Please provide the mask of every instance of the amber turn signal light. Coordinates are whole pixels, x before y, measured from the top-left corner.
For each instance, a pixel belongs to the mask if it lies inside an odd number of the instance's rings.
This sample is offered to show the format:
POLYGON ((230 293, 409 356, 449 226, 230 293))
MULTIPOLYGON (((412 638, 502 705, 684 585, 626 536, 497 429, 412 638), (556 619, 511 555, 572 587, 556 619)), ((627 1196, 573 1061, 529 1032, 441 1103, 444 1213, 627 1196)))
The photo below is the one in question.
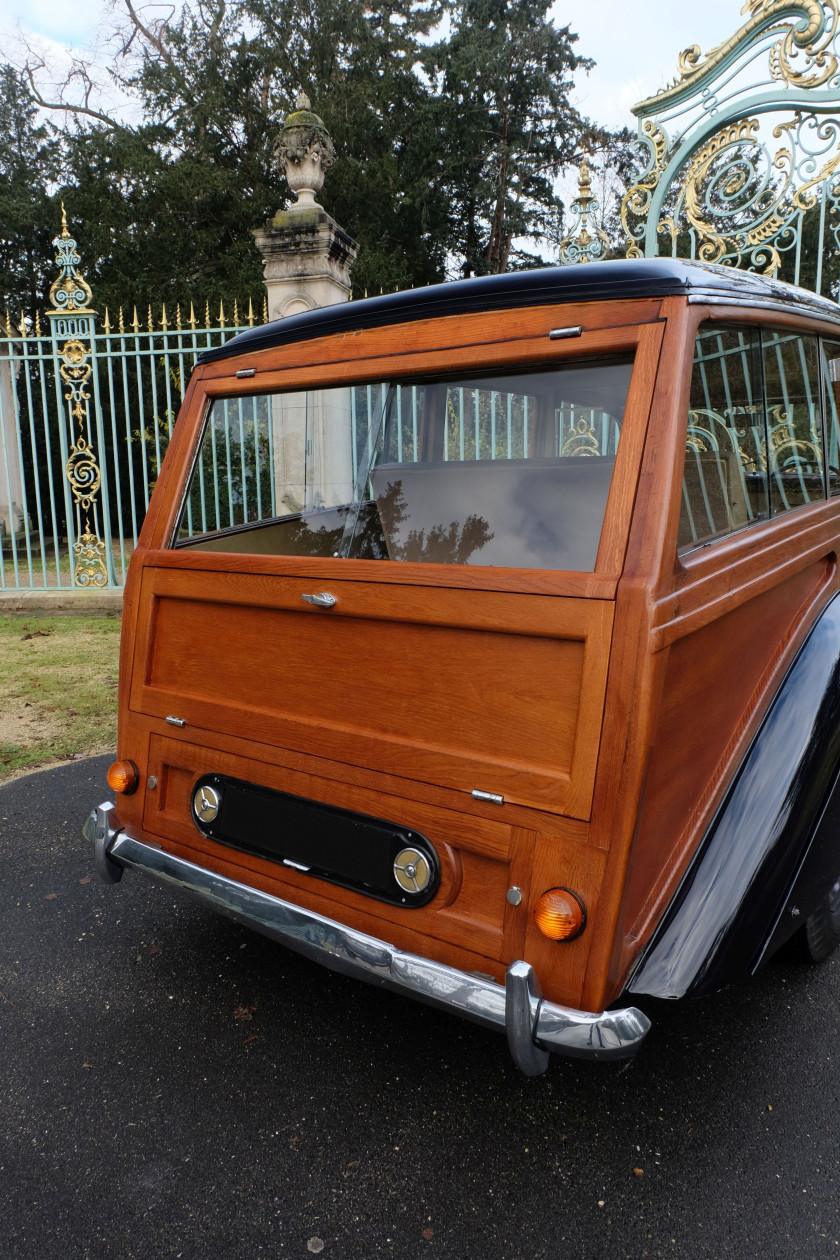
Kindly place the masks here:
POLYGON ((134 763, 128 760, 121 760, 112 764, 107 773, 107 783, 115 792, 129 795, 136 790, 139 780, 139 772, 134 763))
POLYGON ((536 903, 534 910, 535 920, 540 931, 548 938, 555 941, 567 941, 575 939, 584 929, 586 922, 586 914, 584 906, 580 899, 567 888, 553 888, 543 893, 536 903))

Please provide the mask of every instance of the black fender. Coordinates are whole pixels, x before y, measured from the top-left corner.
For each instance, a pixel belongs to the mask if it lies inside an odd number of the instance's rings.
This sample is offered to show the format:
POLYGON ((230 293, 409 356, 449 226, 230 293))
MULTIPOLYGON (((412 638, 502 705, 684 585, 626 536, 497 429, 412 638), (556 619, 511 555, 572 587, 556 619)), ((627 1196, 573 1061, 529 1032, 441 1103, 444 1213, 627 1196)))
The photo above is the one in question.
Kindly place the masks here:
POLYGON ((760 964, 801 926, 840 876, 840 596, 835 596, 820 614, 784 678, 734 778, 669 907, 630 977, 627 992, 665 998, 704 995, 754 972, 760 964))

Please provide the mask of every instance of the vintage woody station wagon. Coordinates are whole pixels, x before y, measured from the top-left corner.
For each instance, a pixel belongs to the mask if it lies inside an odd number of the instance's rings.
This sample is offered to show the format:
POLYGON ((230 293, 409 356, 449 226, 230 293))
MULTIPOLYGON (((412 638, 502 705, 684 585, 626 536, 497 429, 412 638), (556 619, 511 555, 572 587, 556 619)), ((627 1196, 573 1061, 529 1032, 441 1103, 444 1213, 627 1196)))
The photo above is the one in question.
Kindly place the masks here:
POLYGON ((515 1061, 531 1075, 544 1070, 550 1052, 613 1058, 634 1053, 650 1026, 632 997, 702 994, 749 973, 791 936, 816 961, 840 940, 837 770, 840 766, 840 313, 832 303, 761 277, 699 264, 661 260, 596 264, 479 279, 318 310, 247 332, 199 358, 164 464, 125 589, 118 760, 108 777, 118 803, 99 806, 85 827, 106 880, 131 867, 170 882, 323 964, 506 1030, 515 1061))

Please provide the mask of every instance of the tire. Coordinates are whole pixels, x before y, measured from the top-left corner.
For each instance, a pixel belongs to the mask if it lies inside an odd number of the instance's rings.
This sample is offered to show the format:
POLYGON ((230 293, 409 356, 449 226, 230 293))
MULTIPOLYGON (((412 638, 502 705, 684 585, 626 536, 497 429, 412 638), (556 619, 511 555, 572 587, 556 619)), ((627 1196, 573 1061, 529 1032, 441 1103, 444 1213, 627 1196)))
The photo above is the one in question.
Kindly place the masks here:
POLYGON ((828 958, 840 944, 840 879, 831 890, 801 928, 798 935, 799 952, 806 962, 817 964, 828 958))

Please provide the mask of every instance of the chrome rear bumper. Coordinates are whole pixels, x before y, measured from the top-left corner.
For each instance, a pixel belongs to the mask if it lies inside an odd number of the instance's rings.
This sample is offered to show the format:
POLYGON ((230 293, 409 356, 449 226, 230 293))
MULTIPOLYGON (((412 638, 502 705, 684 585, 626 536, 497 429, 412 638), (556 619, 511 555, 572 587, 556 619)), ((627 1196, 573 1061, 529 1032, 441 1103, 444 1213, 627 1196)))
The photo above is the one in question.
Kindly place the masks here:
POLYGON ((521 960, 508 966, 505 987, 479 975, 467 973, 400 950, 387 943, 131 838, 121 829, 114 806, 107 801, 92 811, 84 827, 84 836, 94 844, 97 871, 108 883, 120 880, 124 868, 131 867, 195 895, 219 911, 331 969, 438 1006, 506 1034, 514 1061, 529 1076, 545 1072, 551 1051, 574 1057, 613 1059, 628 1058, 636 1052, 649 1029, 651 1021, 635 1007, 595 1014, 564 1007, 544 1000, 533 967, 521 960))

